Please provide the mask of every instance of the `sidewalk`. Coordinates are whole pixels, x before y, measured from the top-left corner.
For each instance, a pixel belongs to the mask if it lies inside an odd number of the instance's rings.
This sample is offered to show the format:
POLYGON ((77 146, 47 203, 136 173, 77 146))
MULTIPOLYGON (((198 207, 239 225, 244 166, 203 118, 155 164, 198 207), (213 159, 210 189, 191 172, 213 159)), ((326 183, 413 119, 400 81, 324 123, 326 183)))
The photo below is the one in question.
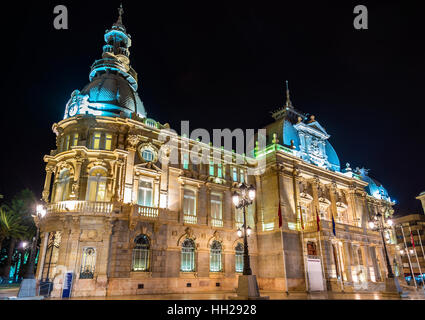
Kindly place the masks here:
MULTIPOLYGON (((261 296, 268 296, 273 300, 425 300, 425 296, 423 292, 409 294, 409 296, 405 298, 401 298, 396 295, 386 295, 380 292, 343 293, 321 292, 308 294, 304 292, 291 292, 288 296, 286 293, 261 291, 261 296)), ((72 298, 69 300, 228 300, 230 296, 236 296, 236 293, 232 292, 221 292, 219 293, 205 293, 183 294, 169 294, 147 295, 120 296, 110 297, 84 297, 72 298)), ((61 300, 58 298, 50 298, 47 300, 61 300)))

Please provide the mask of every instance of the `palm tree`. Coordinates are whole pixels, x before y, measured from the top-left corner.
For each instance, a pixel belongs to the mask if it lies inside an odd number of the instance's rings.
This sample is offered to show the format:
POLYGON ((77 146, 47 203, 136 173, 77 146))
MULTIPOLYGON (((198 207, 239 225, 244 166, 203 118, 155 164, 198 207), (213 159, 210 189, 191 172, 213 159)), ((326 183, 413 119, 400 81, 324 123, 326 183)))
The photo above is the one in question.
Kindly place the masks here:
POLYGON ((7 232, 3 231, 6 235, 2 239, 0 234, 0 240, 9 239, 9 246, 7 255, 7 259, 3 275, 8 278, 17 239, 18 240, 27 240, 32 239, 36 231, 36 228, 31 214, 34 209, 35 197, 33 193, 29 189, 25 189, 15 195, 10 203, 2 206, 3 210, 3 215, 4 217, 8 216, 8 228, 3 227, 7 232))
POLYGON ((17 239, 22 239, 27 236, 28 228, 23 225, 21 217, 13 211, 7 209, 8 208, 5 206, 0 207, 0 252, 2 243, 6 239, 10 238, 17 239))

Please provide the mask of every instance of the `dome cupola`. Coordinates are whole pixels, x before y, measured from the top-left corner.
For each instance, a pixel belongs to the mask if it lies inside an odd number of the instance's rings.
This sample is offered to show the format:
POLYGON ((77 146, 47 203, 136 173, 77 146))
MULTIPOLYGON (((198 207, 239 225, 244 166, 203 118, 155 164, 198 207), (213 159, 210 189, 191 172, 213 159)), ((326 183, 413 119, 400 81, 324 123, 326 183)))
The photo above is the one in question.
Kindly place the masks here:
POLYGON ((90 83, 84 87, 82 91, 76 90, 72 93, 71 99, 67 102, 64 119, 83 114, 87 114, 107 116, 122 116, 130 118, 133 113, 143 118, 147 117, 143 104, 137 92, 138 88, 138 82, 137 74, 130 64, 130 58, 131 37, 127 32, 122 20, 123 11, 122 4, 118 10, 119 14, 118 20, 110 29, 105 32, 102 59, 95 61, 91 68, 89 76, 90 83))

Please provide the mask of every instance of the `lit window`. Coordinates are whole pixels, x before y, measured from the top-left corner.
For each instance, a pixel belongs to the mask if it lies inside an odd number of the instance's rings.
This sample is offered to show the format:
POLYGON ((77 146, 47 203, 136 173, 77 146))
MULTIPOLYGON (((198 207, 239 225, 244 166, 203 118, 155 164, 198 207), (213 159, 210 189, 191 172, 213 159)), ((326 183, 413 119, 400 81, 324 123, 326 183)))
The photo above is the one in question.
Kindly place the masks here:
POLYGON ((112 148, 112 134, 106 134, 105 137, 105 150, 111 150, 112 148))
POLYGON ((154 157, 154 155, 152 151, 147 149, 146 149, 144 150, 143 150, 142 154, 142 158, 147 162, 149 162, 153 161, 154 157))
POLYGON ((183 243, 182 245, 181 258, 181 271, 186 272, 194 272, 195 270, 195 245, 194 241, 190 239, 186 239, 183 243))
POLYGON ((77 146, 78 144, 79 134, 77 133, 76 132, 73 136, 73 137, 72 141, 71 146, 77 146))
POLYGON ((238 272, 243 272, 244 262, 244 249, 242 243, 239 242, 235 248, 235 271, 238 272))
POLYGON ((84 248, 81 267, 80 274, 80 279, 93 279, 94 275, 96 259, 96 252, 95 248, 91 247, 87 247, 89 248, 84 248))
POLYGON ((148 237, 145 235, 139 235, 135 240, 135 244, 136 244, 135 248, 133 250, 133 265, 132 269, 135 271, 148 271, 149 269, 149 253, 150 245, 148 237))
POLYGON ((142 206, 151 207, 152 205, 152 181, 140 180, 139 184, 138 201, 138 205, 142 206))
POLYGON ((222 178, 222 164, 218 164, 217 173, 217 177, 222 178))
POLYGON ((107 174, 104 168, 95 168, 90 171, 88 181, 88 185, 86 197, 87 201, 100 202, 106 201, 106 190, 107 174))
POLYGON ((151 127, 156 128, 157 126, 157 125, 156 121, 151 119, 147 119, 145 123, 147 125, 151 127))
POLYGON ((214 164, 213 161, 210 161, 209 170, 209 174, 210 176, 214 176, 215 174, 214 164))
POLYGON ((240 171, 240 182, 243 183, 245 182, 245 176, 244 171, 242 168, 240 171))
POLYGON ((94 133, 93 138, 93 149, 98 150, 100 149, 101 133, 94 133))
POLYGON ((216 194, 211 194, 211 215, 212 219, 222 220, 222 200, 220 195, 216 194))
POLYGON ((70 192, 70 173, 68 169, 62 169, 59 175, 59 178, 56 185, 55 200, 55 202, 65 201, 68 200, 70 192))
POLYGON ((234 182, 237 182, 238 181, 238 177, 237 170, 236 168, 233 168, 232 173, 233 173, 232 176, 234 182))
POLYGON ((69 150, 70 138, 70 137, 71 136, 67 135, 63 138, 63 148, 62 146, 63 151, 65 151, 69 150))
POLYGON ((183 156, 183 169, 188 170, 189 166, 189 155, 188 153, 184 153, 183 156))
POLYGON ((212 244, 210 250, 210 271, 213 272, 221 272, 222 270, 222 248, 221 243, 215 240, 212 244))
POLYGON ((183 204, 184 215, 195 216, 196 216, 196 196, 194 191, 187 189, 185 189, 184 192, 184 206, 183 204))

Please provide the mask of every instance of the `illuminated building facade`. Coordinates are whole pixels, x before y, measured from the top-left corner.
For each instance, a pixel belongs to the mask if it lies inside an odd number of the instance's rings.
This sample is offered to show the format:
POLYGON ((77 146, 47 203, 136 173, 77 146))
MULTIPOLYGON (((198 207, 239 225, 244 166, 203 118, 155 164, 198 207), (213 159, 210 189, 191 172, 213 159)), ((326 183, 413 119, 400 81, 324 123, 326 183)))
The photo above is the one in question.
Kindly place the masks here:
POLYGON ((253 231, 249 239, 252 271, 258 278, 260 290, 316 290, 318 276, 325 290, 350 291, 376 288, 387 274, 380 235, 366 227, 371 213, 380 210, 391 217, 393 203, 383 187, 369 176, 366 169, 341 168, 338 157, 329 140, 330 136, 314 117, 309 117, 294 108, 288 96, 286 105, 273 114, 275 121, 267 127, 267 148, 245 156, 180 136, 169 131, 169 125, 150 119, 138 94, 138 76, 129 63, 131 37, 123 26, 121 8, 119 19, 105 35, 102 59, 93 64, 89 77, 90 82, 82 91, 74 91, 66 106, 64 119, 52 127, 57 139, 57 149, 44 157, 46 164, 46 179, 42 196, 47 206, 47 215, 40 223, 42 239, 36 279, 54 281, 52 296, 61 296, 65 272, 74 272, 73 296, 100 296, 140 294, 233 291, 243 268, 243 248, 236 232, 242 225, 242 213, 233 207, 231 194, 240 183, 254 184, 257 189, 257 201, 248 209, 248 224, 253 231), (189 154, 195 146, 211 155, 209 163, 193 164, 189 154), (178 165, 169 160, 175 150, 165 147, 161 134, 166 131, 177 147, 178 165), (249 169, 255 171, 260 159, 266 160, 265 172, 248 176, 249 169), (283 226, 279 226, 278 207, 280 203, 283 226), (320 269, 308 269, 318 261, 320 269), (335 222, 335 236, 332 230, 332 215, 335 222))

